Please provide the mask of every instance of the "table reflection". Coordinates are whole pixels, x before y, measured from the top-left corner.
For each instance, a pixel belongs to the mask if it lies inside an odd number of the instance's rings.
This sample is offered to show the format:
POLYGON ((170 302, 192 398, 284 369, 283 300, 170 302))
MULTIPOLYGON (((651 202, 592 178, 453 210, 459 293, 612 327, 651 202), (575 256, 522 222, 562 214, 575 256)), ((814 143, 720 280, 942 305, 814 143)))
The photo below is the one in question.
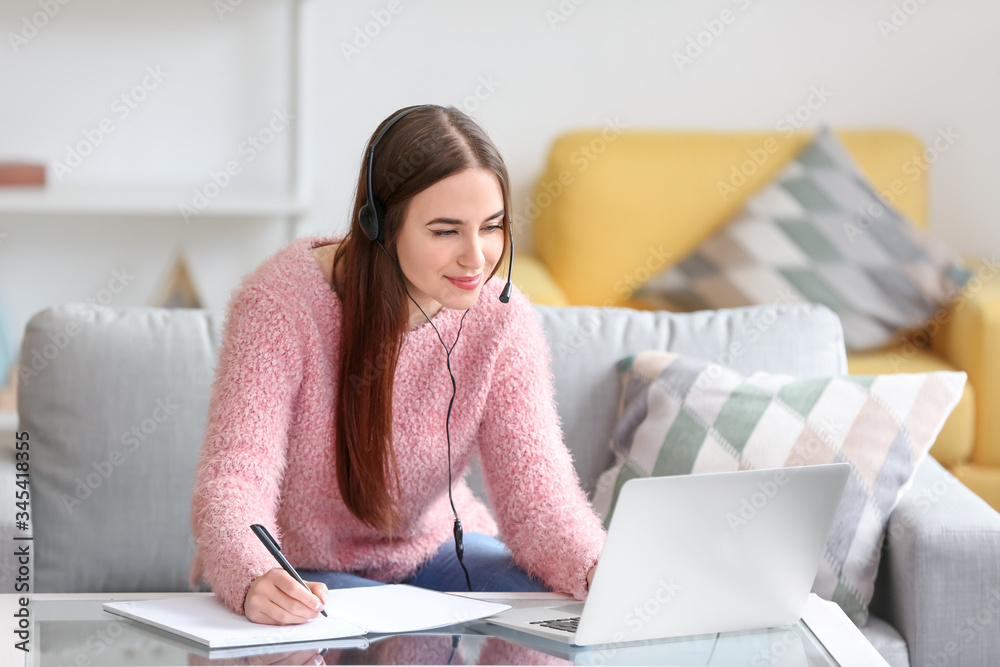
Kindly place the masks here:
POLYGON ((189 665, 379 665, 468 665, 477 664, 500 665, 573 665, 572 661, 521 645, 503 638, 471 635, 437 635, 403 634, 374 637, 367 648, 334 648, 324 651, 316 649, 217 659, 194 653, 187 654, 189 665))

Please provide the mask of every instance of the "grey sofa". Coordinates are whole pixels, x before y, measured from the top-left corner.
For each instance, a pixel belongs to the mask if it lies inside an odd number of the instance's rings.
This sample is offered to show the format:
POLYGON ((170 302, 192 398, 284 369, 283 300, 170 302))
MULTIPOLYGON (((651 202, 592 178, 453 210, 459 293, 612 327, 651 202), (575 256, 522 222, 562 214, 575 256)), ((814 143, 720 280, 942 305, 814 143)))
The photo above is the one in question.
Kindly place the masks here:
MULTIPOLYGON (((37 592, 187 591, 188 568, 193 552, 188 520, 193 473, 206 424, 207 407, 223 322, 223 313, 194 310, 92 307, 72 303, 52 307, 35 315, 26 327, 21 356, 26 372, 19 391, 20 431, 29 433, 31 448, 31 492, 34 539, 33 590, 37 592)), ((762 370, 812 377, 847 372, 842 330, 835 314, 819 305, 795 305, 680 314, 585 307, 535 307, 550 343, 560 417, 583 485, 591 493, 598 474, 612 462, 607 444, 617 415, 618 385, 615 361, 643 349, 665 349, 722 362, 742 372, 762 370), (744 343, 739 355, 724 355, 735 341, 744 343)), ((891 518, 870 621, 863 632, 891 665, 982 665, 1000 662, 1000 585, 1000 516, 929 457, 919 468, 914 483, 891 518)), ((4 593, 14 590, 10 555, 0 563, 0 584, 4 593)), ((13 475, 11 455, 0 472, 5 480, 13 475)), ((3 532, 16 531, 5 515, 3 532)))

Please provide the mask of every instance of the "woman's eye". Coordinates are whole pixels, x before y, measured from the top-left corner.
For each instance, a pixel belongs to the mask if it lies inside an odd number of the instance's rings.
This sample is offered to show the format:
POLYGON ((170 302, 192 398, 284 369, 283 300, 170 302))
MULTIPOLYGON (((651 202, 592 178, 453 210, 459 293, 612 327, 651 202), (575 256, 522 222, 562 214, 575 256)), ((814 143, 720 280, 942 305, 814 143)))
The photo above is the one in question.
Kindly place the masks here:
MULTIPOLYGON (((434 231, 433 234, 437 237, 441 237, 451 235, 457 233, 455 230, 442 230, 438 231, 434 231)), ((504 228, 502 224, 487 226, 484 230, 488 231, 492 231, 501 230, 504 228)))

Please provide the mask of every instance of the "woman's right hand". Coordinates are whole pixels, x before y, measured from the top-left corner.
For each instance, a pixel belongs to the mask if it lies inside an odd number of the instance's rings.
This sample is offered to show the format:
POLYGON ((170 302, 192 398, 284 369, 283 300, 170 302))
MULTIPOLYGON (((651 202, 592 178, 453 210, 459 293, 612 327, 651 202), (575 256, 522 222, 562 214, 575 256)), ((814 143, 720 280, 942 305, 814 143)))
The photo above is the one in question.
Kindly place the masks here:
POLYGON ((320 582, 304 582, 310 587, 311 593, 282 568, 276 566, 251 583, 244 602, 244 613, 247 619, 256 623, 275 625, 300 624, 318 616, 325 603, 327 591, 326 585, 320 582))

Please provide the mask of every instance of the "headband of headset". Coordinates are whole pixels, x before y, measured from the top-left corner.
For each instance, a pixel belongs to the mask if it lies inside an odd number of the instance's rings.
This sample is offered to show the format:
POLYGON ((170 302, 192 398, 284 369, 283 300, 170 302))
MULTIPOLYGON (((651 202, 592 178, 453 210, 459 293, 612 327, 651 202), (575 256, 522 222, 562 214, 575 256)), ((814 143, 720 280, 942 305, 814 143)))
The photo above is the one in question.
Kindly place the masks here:
POLYGON ((430 105, 420 105, 402 111, 393 116, 376 136, 368 149, 366 172, 366 200, 359 213, 359 222, 363 232, 368 239, 382 244, 384 240, 384 229, 382 223, 382 218, 384 211, 382 204, 375 198, 372 179, 375 147, 390 128, 397 122, 407 115, 417 110, 430 107, 430 105))

